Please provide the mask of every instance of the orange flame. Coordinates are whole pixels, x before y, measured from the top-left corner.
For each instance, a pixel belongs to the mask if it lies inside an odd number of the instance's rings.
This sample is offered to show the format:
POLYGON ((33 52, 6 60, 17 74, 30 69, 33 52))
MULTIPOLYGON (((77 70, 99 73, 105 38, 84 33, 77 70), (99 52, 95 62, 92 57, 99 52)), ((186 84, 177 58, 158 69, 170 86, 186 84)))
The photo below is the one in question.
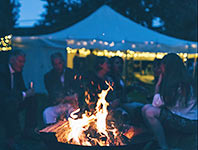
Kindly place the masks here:
MULTIPOLYGON (((109 90, 113 90, 109 83, 105 82, 109 86, 107 90, 102 90, 102 91, 98 96, 99 98, 96 105, 95 110, 94 112, 90 112, 86 111, 85 112, 82 116, 83 117, 78 117, 78 113, 80 112, 80 108, 71 113, 70 118, 69 116, 68 121, 65 121, 59 124, 56 128, 50 127, 46 129, 44 131, 53 132, 51 131, 56 132, 56 135, 58 142, 73 144, 80 145, 89 146, 98 145, 102 146, 117 145, 125 145, 120 136, 121 134, 118 129, 116 129, 113 123, 111 123, 111 127, 107 128, 107 118, 108 112, 107 108, 110 104, 105 100, 107 93, 108 95, 109 90)), ((90 97, 87 91, 85 93, 86 98, 85 99, 86 103, 89 104, 90 97)))

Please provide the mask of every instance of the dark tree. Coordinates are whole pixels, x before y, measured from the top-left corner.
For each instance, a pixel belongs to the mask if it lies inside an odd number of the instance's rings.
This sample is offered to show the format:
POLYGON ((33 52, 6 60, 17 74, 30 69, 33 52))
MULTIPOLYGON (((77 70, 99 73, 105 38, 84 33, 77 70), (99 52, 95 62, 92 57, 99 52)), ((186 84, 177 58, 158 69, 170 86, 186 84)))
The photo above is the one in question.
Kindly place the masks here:
POLYGON ((164 22, 164 26, 165 30, 163 31, 159 29, 155 29, 158 31, 166 34, 171 36, 187 40, 197 41, 197 18, 198 20, 197 11, 197 0, 172 0, 174 1, 168 0, 160 0, 153 11, 153 13, 155 16, 159 16, 164 22))
POLYGON ((46 12, 41 15, 44 19, 44 20, 39 21, 40 25, 47 26, 53 26, 64 22, 64 17, 67 12, 66 6, 66 2, 65 4, 64 0, 43 0, 41 1, 45 1, 48 3, 44 5, 44 7, 46 10, 46 12))
POLYGON ((14 26, 18 23, 16 23, 18 18, 18 10, 19 6, 20 6, 18 2, 14 0, 0 0, 0 36, 4 36, 8 34, 11 34, 13 30, 14 26))
POLYGON ((43 19, 39 21, 36 25, 37 28, 42 28, 43 32, 45 30, 51 31, 49 32, 54 32, 70 26, 85 18, 86 17, 96 10, 97 8, 103 4, 100 0, 96 0, 92 1, 88 0, 79 0, 78 2, 71 0, 41 0, 46 2, 47 3, 43 6, 46 10, 46 12, 42 14, 41 15, 43 19))
POLYGON ((197 17, 198 19, 197 12, 197 0, 148 0, 122 0, 124 1, 116 0, 109 0, 109 5, 114 9, 119 12, 123 15, 140 24, 151 29, 164 34, 178 38, 188 40, 197 41, 197 17), (161 26, 153 26, 153 21, 155 18, 159 18, 162 23, 161 26))

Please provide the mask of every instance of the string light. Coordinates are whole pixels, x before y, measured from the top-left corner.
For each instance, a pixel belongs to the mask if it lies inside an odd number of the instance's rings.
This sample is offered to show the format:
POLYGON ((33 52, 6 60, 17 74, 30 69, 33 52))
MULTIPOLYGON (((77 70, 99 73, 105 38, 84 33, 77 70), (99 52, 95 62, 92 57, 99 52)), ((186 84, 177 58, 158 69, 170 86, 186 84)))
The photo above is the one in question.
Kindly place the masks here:
POLYGON ((108 45, 109 43, 108 42, 104 42, 104 45, 108 45))
POLYGON ((185 45, 185 48, 188 49, 190 47, 187 45, 185 45))
POLYGON ((110 47, 113 47, 115 45, 113 41, 112 43, 109 44, 110 47))
POLYGON ((193 48, 197 48, 197 45, 196 44, 192 44, 191 47, 193 48))
POLYGON ((136 45, 134 44, 131 45, 132 48, 136 48, 136 45))
MULTIPOLYGON (((109 57, 119 56, 128 60, 132 58, 135 60, 148 60, 152 61, 156 58, 158 59, 162 59, 167 53, 166 51, 165 53, 159 52, 156 53, 152 52, 144 52, 129 50, 129 49, 125 51, 121 51, 119 50, 115 51, 111 51, 104 49, 106 50, 95 50, 97 49, 93 50, 93 54, 97 56, 105 56, 111 58, 109 57)), ((83 48, 79 49, 73 49, 69 47, 66 48, 68 54, 76 54, 78 50, 80 56, 83 57, 85 57, 91 54, 91 53, 90 49, 83 48)), ((181 53, 177 53, 184 61, 188 59, 189 58, 197 58, 198 56, 198 54, 197 53, 193 54, 181 53)))
POLYGON ((12 50, 11 43, 11 41, 12 35, 8 35, 4 37, 1 37, 0 40, 0 51, 7 51, 12 50))

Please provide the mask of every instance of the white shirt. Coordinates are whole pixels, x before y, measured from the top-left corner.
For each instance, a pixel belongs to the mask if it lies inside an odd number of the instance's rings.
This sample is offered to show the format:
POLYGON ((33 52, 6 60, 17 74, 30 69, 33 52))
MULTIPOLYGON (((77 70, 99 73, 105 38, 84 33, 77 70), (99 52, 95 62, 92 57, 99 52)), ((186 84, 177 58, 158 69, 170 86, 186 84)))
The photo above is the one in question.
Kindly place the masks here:
POLYGON ((60 79, 63 87, 64 85, 64 80, 65 68, 62 74, 60 79))
POLYGON ((15 88, 14 87, 14 75, 13 75, 15 72, 13 68, 12 68, 10 64, 9 63, 9 68, 11 75, 11 89, 15 88))

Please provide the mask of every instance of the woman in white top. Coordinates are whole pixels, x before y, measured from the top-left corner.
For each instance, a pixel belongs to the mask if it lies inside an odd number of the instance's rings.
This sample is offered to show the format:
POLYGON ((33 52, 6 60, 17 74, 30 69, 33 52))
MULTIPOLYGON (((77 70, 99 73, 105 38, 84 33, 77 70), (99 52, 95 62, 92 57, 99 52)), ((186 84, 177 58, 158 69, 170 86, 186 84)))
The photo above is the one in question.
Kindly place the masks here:
POLYGON ((192 81, 188 74, 186 69, 182 60, 178 55, 174 53, 170 53, 165 56, 162 60, 161 69, 162 72, 156 85, 155 92, 156 93, 153 99, 152 105, 150 104, 145 105, 142 109, 142 113, 144 120, 155 136, 161 149, 165 150, 168 149, 164 132, 164 127, 165 127, 184 132, 192 132, 196 130, 197 126, 197 98, 194 96, 192 86, 192 81))

